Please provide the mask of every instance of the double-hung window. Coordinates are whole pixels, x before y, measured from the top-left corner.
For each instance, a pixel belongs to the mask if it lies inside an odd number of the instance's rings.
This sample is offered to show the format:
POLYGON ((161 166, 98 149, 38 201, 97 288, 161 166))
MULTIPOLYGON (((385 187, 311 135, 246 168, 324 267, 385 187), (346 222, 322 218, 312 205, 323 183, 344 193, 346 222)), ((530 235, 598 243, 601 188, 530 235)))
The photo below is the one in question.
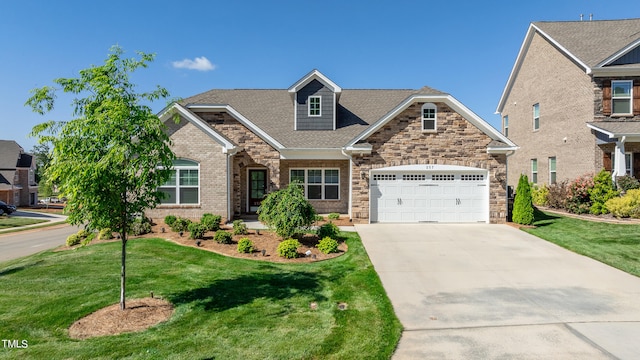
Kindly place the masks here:
POLYGON ((306 198, 312 200, 339 200, 339 169, 290 169, 290 181, 292 182, 296 181, 302 184, 304 188, 306 198))
POLYGON ((549 184, 556 184, 556 157, 550 157, 549 160, 549 184))
POLYGON ((533 129, 534 131, 539 129, 540 125, 540 107, 539 103, 537 103, 533 105, 533 129))
POLYGON ((533 183, 537 183, 538 181, 537 176, 538 178, 538 164, 537 159, 531 159, 531 182, 533 183))
POLYGON ((612 81, 612 110, 613 114, 632 114, 632 81, 612 81))
POLYGON ((163 193, 165 198, 161 199, 161 204, 199 204, 199 164, 193 161, 182 159, 178 159, 173 162, 173 166, 171 170, 171 175, 169 179, 166 183, 159 187, 159 191, 163 193))
POLYGON ((308 99, 308 115, 311 116, 321 116, 321 96, 310 96, 308 99))
POLYGON ((437 108, 435 104, 431 103, 425 103, 422 107, 422 131, 428 131, 432 132, 437 130, 437 108))

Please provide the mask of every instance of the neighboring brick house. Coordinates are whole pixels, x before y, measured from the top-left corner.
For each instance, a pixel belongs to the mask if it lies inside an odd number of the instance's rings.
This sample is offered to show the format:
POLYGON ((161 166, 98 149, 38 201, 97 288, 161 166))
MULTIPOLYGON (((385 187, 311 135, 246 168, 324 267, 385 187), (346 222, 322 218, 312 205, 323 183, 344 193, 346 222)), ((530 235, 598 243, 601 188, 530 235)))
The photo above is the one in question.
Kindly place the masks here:
POLYGON ((31 206, 37 204, 38 194, 38 188, 35 179, 35 159, 33 155, 25 153, 23 148, 14 141, 10 140, 0 140, 0 200, 18 206, 31 206))
POLYGON ((508 184, 515 187, 520 174, 527 174, 532 181, 540 184, 573 179, 583 174, 599 172, 602 168, 612 171, 614 178, 627 174, 640 178, 640 47, 640 19, 622 20, 558 22, 535 22, 530 25, 497 108, 502 117, 503 132, 521 148, 508 161, 508 184))
POLYGON ((344 90, 317 70, 313 70, 288 89, 274 90, 213 90, 188 98, 165 109, 159 116, 167 124, 173 149, 177 156, 175 177, 160 189, 169 196, 157 208, 148 212, 150 217, 162 217, 170 214, 196 218, 207 212, 218 214, 228 220, 256 212, 264 195, 296 180, 304 184, 305 195, 319 213, 337 212, 349 215, 354 222, 406 222, 435 221, 458 222, 504 222, 506 218, 506 156, 517 148, 513 143, 450 95, 427 87, 417 90, 344 90))

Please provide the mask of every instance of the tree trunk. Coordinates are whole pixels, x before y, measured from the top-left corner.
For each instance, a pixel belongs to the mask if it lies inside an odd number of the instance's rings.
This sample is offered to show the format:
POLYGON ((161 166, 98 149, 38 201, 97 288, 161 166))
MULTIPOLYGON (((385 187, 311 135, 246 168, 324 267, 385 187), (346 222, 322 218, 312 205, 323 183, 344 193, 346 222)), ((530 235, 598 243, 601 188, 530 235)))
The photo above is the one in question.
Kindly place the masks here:
POLYGON ((121 236, 122 243, 121 256, 121 281, 120 304, 120 309, 123 310, 126 308, 125 300, 126 278, 126 231, 121 236))

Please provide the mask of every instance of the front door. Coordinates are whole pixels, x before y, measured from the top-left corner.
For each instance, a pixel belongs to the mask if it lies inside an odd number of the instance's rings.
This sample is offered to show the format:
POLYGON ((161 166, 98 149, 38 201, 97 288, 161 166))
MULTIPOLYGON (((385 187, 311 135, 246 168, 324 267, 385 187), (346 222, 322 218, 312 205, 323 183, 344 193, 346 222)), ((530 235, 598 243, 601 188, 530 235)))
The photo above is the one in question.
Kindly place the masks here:
POLYGON ((256 213, 257 210, 266 193, 267 185, 267 169, 259 169, 253 170, 249 169, 249 182, 248 186, 249 190, 249 204, 248 213, 256 213))

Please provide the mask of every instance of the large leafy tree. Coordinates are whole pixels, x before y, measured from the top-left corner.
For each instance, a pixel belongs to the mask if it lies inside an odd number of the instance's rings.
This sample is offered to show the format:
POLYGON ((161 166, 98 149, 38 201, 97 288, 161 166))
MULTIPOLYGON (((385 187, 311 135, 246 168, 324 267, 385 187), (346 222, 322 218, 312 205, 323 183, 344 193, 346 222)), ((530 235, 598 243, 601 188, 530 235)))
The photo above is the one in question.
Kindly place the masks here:
POLYGON ((60 193, 68 198, 66 210, 71 224, 83 224, 90 230, 109 228, 120 234, 121 242, 121 279, 120 308, 125 310, 126 250, 128 228, 132 218, 157 205, 162 195, 156 189, 168 180, 174 155, 170 148, 170 142, 164 125, 145 103, 168 97, 167 89, 159 87, 150 92, 138 93, 129 79, 129 74, 140 68, 145 68, 154 58, 154 54, 138 53, 139 58, 124 58, 122 48, 113 47, 103 65, 81 70, 79 78, 61 78, 53 80, 57 87, 44 87, 32 90, 32 95, 25 104, 41 115, 53 109, 57 91, 73 94, 73 119, 66 121, 49 121, 33 127, 32 135, 38 137, 40 143, 51 142, 53 149, 50 163, 46 170, 46 176, 59 186, 60 193))
POLYGON ((47 177, 45 171, 49 164, 51 160, 51 145, 47 142, 36 144, 30 152, 34 155, 35 159, 36 166, 35 179, 38 184, 39 189, 38 191, 40 195, 47 197, 53 195, 53 186, 56 184, 52 184, 47 177))

